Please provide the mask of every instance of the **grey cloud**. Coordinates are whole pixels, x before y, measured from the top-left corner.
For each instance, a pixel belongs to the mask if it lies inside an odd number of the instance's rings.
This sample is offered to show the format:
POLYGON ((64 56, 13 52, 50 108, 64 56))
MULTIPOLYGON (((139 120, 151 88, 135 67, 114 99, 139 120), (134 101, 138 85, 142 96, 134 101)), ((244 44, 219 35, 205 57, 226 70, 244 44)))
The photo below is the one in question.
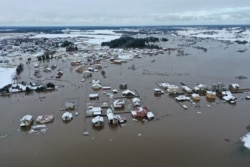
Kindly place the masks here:
POLYGON ((173 1, 159 0, 107 0, 103 1, 91 0, 74 0, 70 1, 64 0, 45 0, 41 1, 25 0, 19 1, 13 0, 9 0, 2 3, 0 7, 0 25, 84 25, 146 25, 197 24, 243 24, 241 23, 250 24, 250 0, 212 0, 208 1, 194 0, 177 0, 173 1))

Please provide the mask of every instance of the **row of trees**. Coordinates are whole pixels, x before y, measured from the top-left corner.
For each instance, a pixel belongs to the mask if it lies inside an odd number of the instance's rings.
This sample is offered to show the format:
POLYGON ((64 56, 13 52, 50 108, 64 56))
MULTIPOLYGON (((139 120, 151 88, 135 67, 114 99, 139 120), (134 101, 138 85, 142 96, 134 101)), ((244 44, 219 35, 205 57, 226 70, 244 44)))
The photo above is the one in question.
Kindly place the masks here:
POLYGON ((160 48, 160 47, 154 44, 149 44, 152 43, 159 42, 159 38, 153 37, 141 38, 125 37, 121 37, 121 38, 113 40, 112 40, 109 42, 102 42, 101 45, 104 46, 109 46, 111 48, 153 48, 160 48))
POLYGON ((22 63, 21 63, 17 66, 16 70, 16 74, 19 75, 20 75, 24 68, 22 63))
POLYGON ((61 45, 61 47, 62 47, 66 48, 66 52, 69 52, 78 51, 78 48, 74 45, 75 44, 69 41, 65 40, 61 45))

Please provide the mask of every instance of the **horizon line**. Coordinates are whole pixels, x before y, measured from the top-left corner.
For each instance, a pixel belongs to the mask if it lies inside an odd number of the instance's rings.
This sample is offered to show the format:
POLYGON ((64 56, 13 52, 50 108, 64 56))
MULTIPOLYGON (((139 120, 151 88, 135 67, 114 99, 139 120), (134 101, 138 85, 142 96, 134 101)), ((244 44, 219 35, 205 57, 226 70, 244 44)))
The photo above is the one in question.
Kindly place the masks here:
POLYGON ((177 25, 0 25, 0 28, 9 27, 41 27, 162 27, 183 26, 250 26, 250 24, 182 24, 184 25, 179 24, 177 25))

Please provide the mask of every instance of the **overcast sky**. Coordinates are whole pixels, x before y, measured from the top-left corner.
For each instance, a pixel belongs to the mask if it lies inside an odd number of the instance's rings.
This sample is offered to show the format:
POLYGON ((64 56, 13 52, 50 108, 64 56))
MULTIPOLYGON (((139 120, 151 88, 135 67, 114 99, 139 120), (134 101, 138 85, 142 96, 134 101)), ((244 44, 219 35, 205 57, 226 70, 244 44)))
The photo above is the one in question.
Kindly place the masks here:
POLYGON ((0 26, 62 26, 66 25, 79 26, 113 26, 146 25, 186 25, 209 24, 250 24, 250 0, 0 0, 0 26))

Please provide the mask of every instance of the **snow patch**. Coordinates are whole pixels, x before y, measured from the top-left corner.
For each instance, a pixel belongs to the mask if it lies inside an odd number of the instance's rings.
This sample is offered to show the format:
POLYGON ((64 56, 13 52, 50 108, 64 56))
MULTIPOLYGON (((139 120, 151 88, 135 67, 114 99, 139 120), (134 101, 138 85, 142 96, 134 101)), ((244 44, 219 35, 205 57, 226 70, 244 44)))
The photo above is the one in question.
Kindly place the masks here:
POLYGON ((243 142, 245 147, 249 149, 250 149, 250 132, 245 135, 246 136, 241 137, 241 141, 243 142))
POLYGON ((15 75, 16 69, 17 68, 0 68, 0 76, 1 80, 0 85, 0 89, 5 86, 12 83, 12 76, 15 75))

